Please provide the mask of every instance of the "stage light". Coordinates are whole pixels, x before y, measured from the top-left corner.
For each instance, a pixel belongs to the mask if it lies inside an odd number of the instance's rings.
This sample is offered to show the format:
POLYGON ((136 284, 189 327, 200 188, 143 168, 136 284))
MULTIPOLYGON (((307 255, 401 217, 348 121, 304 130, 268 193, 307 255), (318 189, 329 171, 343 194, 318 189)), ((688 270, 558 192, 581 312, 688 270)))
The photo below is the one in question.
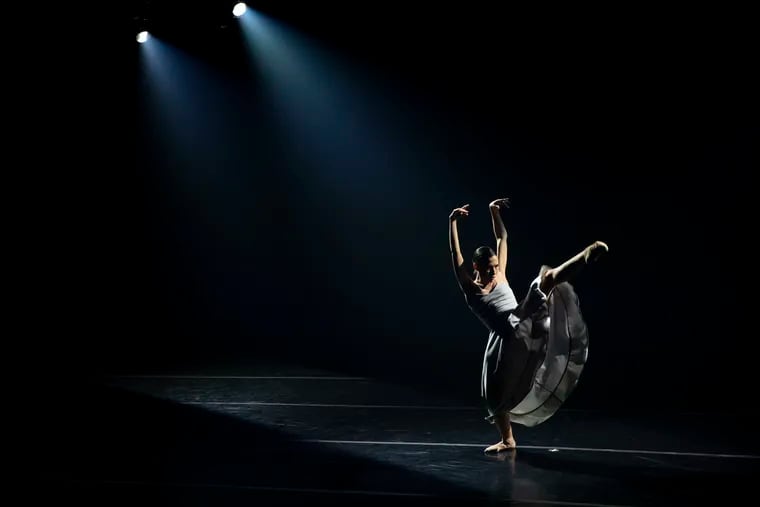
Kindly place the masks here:
POLYGON ((233 14, 235 17, 239 17, 243 15, 246 11, 247 7, 245 3, 240 2, 235 5, 233 9, 233 14))
POLYGON ((142 31, 138 33, 136 38, 137 42, 142 43, 146 42, 148 38, 148 34, 149 35, 147 31, 142 31))

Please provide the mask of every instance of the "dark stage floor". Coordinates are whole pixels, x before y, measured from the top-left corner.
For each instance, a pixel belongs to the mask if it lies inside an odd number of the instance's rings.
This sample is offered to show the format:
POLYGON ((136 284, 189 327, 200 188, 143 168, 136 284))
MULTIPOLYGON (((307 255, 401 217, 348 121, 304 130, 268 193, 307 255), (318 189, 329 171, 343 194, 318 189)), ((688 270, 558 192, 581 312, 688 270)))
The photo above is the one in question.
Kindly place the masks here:
POLYGON ((482 449, 497 440, 495 429, 483 420, 484 412, 479 406, 462 406, 440 396, 369 379, 336 376, 328 372, 273 368, 246 372, 248 376, 194 375, 112 377, 66 393, 62 399, 63 421, 55 438, 52 461, 67 495, 75 501, 100 504, 265 505, 387 505, 495 504, 528 505, 691 505, 707 501, 722 506, 747 494, 752 499, 760 469, 760 444, 752 432, 755 421, 721 414, 606 413, 565 409, 537 428, 514 427, 519 448, 510 455, 486 456, 482 449))

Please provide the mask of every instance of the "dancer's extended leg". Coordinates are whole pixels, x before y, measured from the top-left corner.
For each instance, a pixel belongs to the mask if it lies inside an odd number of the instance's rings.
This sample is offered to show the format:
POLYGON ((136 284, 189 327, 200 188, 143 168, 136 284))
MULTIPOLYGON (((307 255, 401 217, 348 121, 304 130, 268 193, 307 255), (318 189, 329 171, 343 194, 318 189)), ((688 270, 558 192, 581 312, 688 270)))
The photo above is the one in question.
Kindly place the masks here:
POLYGON ((558 284, 567 281, 577 276, 585 265, 595 261, 602 255, 610 250, 603 241, 596 241, 587 247, 582 251, 555 268, 542 269, 541 277, 540 288, 543 293, 548 295, 552 288, 558 284))

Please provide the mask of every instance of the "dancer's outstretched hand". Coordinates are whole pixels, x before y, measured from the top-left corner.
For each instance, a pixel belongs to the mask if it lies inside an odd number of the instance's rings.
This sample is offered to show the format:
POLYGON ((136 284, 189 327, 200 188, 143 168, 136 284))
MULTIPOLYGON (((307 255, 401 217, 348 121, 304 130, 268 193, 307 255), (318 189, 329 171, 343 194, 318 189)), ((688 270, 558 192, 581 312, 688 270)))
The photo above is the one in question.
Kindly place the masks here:
POLYGON ((509 206, 509 198, 500 198, 502 199, 497 199, 493 201, 489 204, 489 208, 494 209, 499 209, 508 208, 509 206))
POLYGON ((451 213, 449 217, 450 220, 453 221, 462 216, 468 216, 469 214, 469 204, 466 204, 458 208, 455 208, 451 213))

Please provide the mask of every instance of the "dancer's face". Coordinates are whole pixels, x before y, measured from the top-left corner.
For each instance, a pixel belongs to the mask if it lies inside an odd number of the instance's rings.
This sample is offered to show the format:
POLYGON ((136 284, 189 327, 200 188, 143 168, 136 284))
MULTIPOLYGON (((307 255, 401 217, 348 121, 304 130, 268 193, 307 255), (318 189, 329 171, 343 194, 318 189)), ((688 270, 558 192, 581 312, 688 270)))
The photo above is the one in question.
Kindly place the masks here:
POLYGON ((497 256, 492 256, 486 261, 488 262, 481 265, 474 263, 474 269, 477 273, 480 279, 484 283, 488 283, 493 280, 499 268, 497 256))

